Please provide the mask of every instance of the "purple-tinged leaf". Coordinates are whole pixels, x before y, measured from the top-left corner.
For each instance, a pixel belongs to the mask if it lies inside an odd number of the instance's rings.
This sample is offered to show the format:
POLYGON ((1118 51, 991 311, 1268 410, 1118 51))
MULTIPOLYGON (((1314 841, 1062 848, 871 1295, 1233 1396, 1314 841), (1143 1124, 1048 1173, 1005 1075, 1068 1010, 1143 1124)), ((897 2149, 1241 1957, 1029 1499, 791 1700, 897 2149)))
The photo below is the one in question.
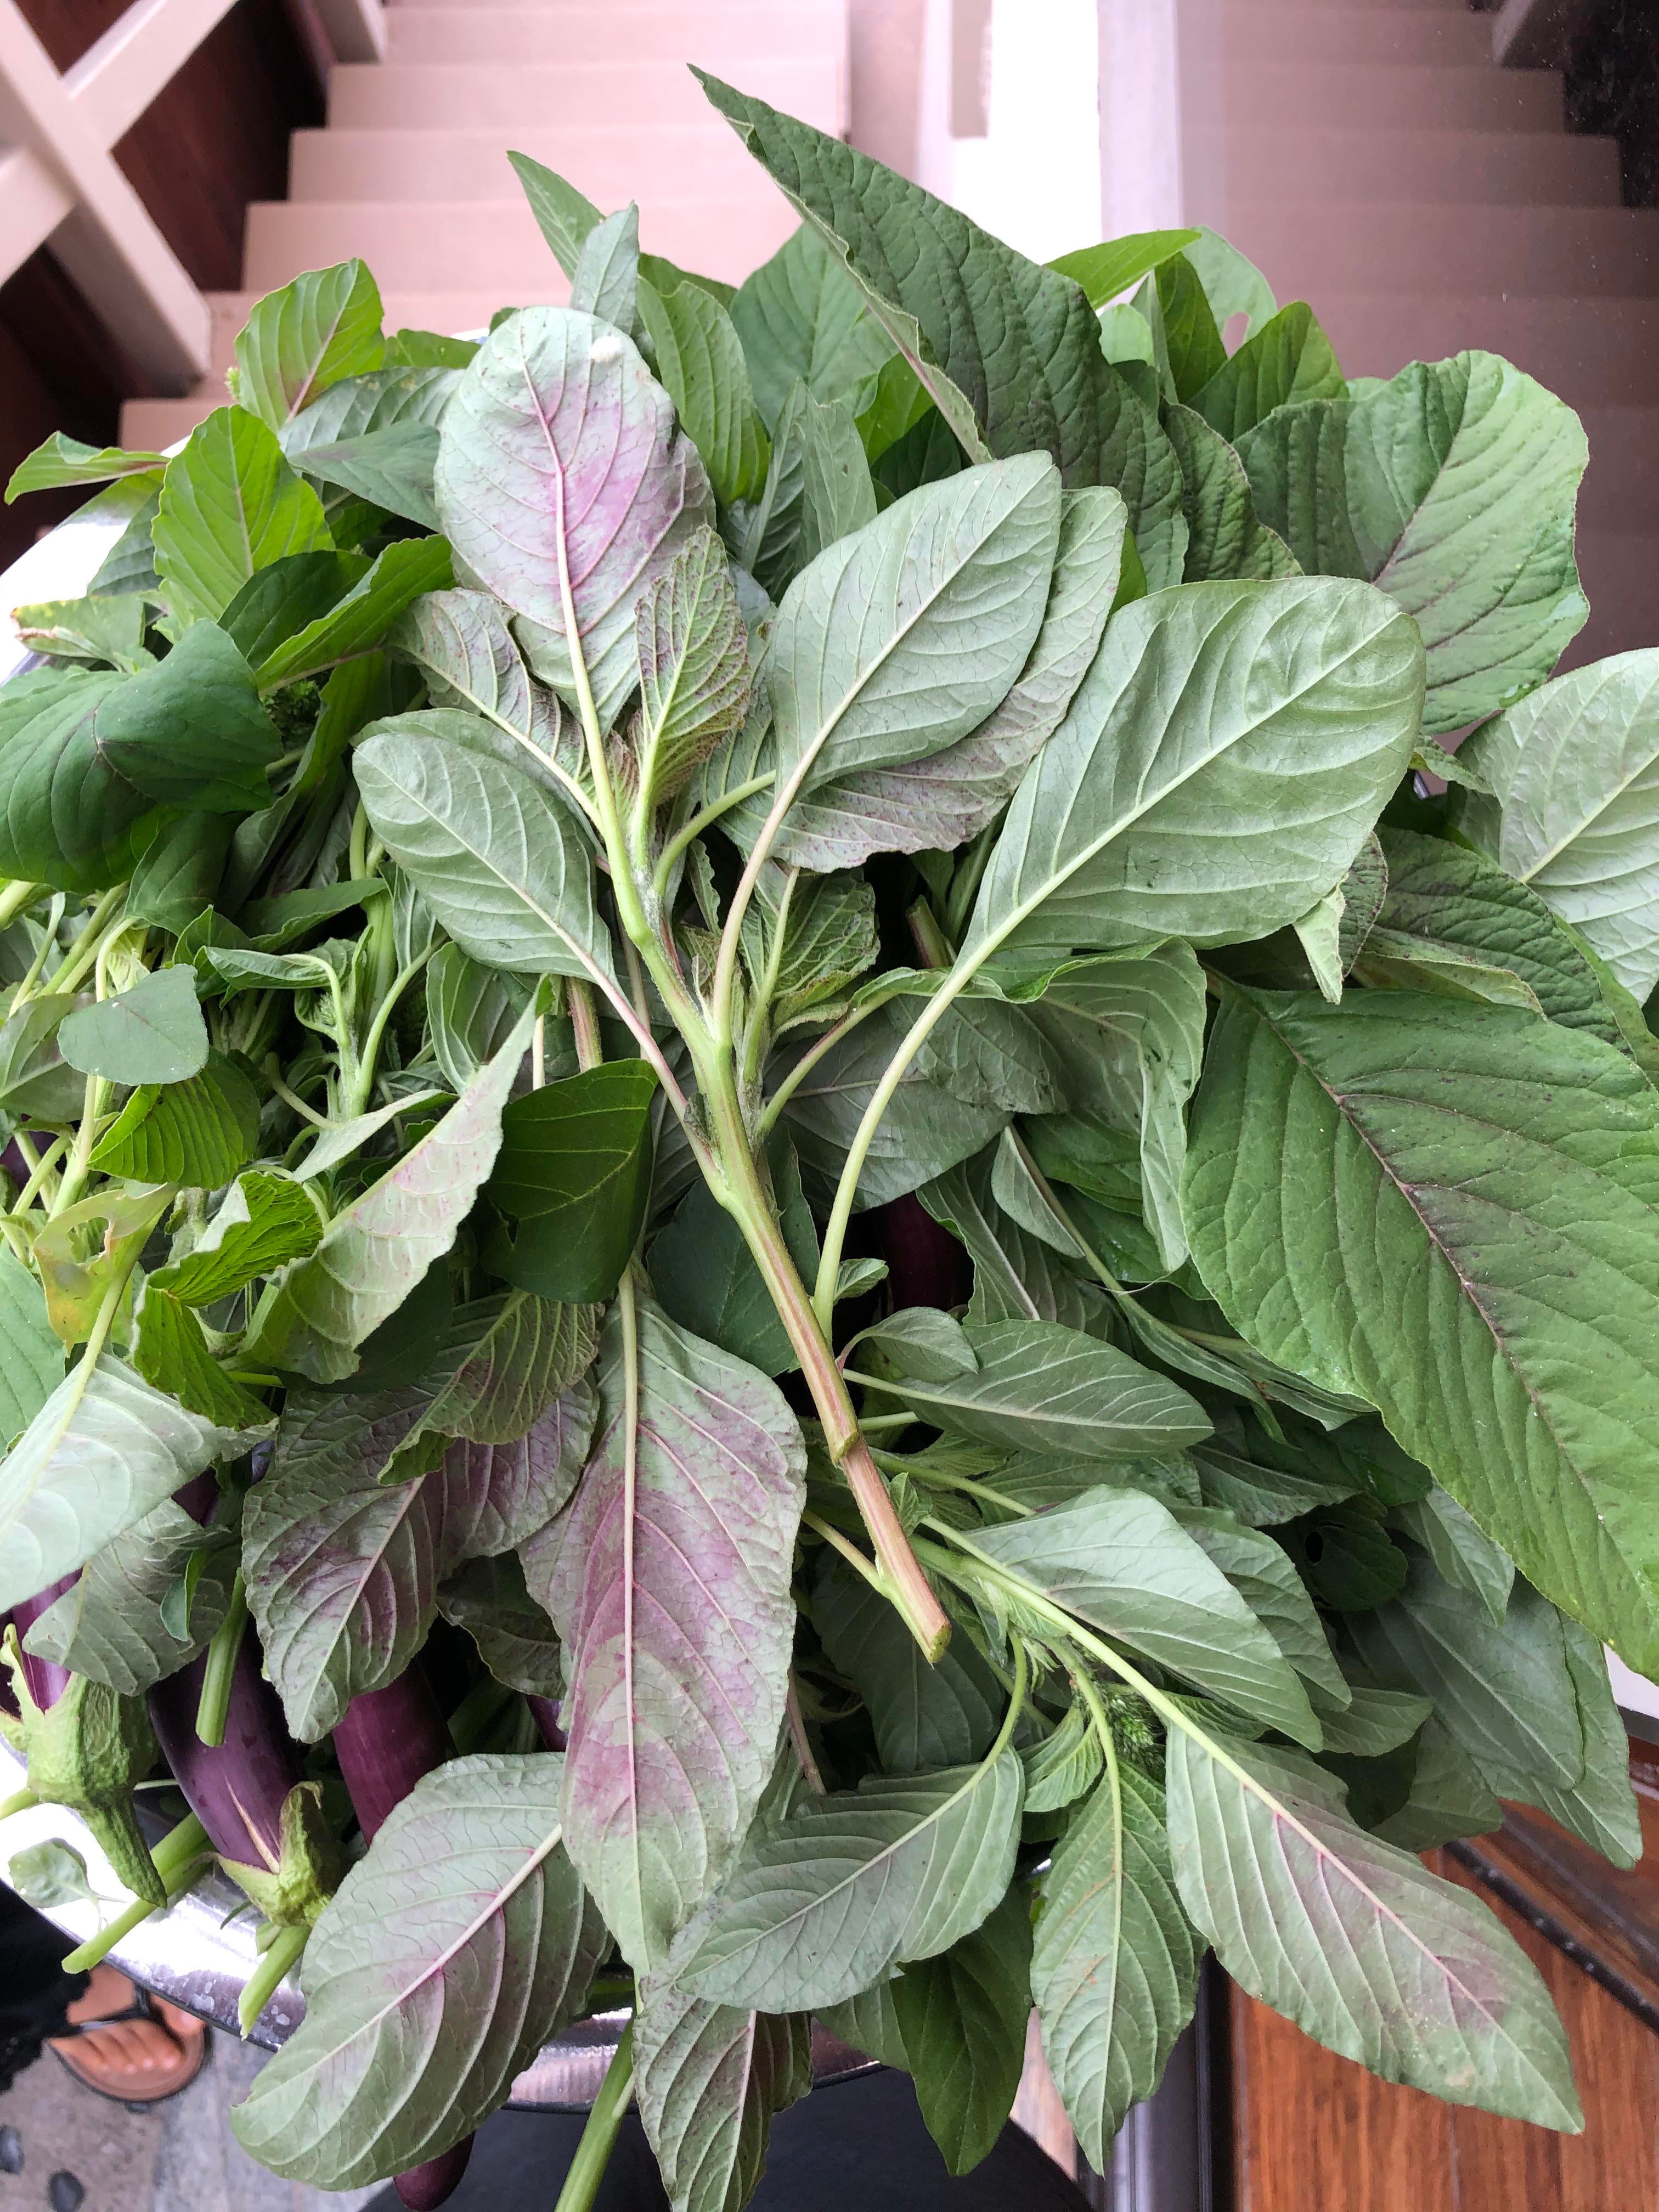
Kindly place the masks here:
POLYGON ((1227 1970, 1250 1995, 1284 2014, 1312 2037, 1386 2079, 1424 2088, 1443 2099, 1575 2133, 1583 2126, 1565 2036, 1537 1971, 1495 1917, 1468 1891, 1431 1875, 1414 1856, 1358 1828, 1345 1812, 1345 1789, 1301 1753, 1225 1739, 1224 1745, 1172 1728, 1168 1739, 1168 1819, 1176 1884, 1185 1909, 1227 1970))
POLYGON ((520 310, 486 340, 461 380, 442 422, 434 489, 446 536, 467 568, 520 617, 518 635, 535 672, 574 702, 577 697, 568 634, 567 590, 600 721, 607 726, 635 684, 635 607, 697 526, 714 523, 713 497, 701 459, 675 424, 672 404, 629 339, 592 314, 544 306, 520 310))
POLYGON ((635 2039, 635 2090, 641 2119, 675 2212, 741 2212, 763 2172, 771 2117, 805 2094, 811 2085, 810 2018, 802 2014, 776 2016, 703 2003, 665 1983, 648 1981, 640 1988, 635 2039))
POLYGON ((306 2019, 232 2116, 242 2146, 284 2179, 335 2190, 362 2186, 427 2161, 459 2142, 506 2099, 515 2076, 543 2042, 580 2012, 606 1936, 562 1847, 558 1808, 562 1760, 544 1753, 528 1756, 480 1755, 453 1761, 425 1778, 386 1821, 364 1859, 350 1870, 308 1939, 305 1962, 306 2019))
POLYGON ((635 1302, 626 1288, 607 1325, 599 1361, 600 1427, 595 1451, 564 1528, 546 1601, 564 1639, 572 1690, 564 1717, 570 1737, 564 1796, 569 1850, 627 1958, 641 1971, 661 1963, 673 1936, 734 1856, 771 1770, 784 1705, 795 1616, 790 1592, 792 1552, 804 1497, 805 1447, 794 1414, 774 1384, 755 1370, 677 1327, 650 1301, 635 1302))
POLYGON ((291 1395, 270 1473, 250 1492, 245 1515, 244 1572, 270 1673, 295 1735, 313 1741, 334 1725, 351 1698, 396 1680, 424 1641, 438 1608, 438 1586, 469 1558, 495 1555, 522 1541, 562 1506, 574 1486, 594 1416, 592 1390, 580 1381, 513 1445, 431 1444, 443 1456, 429 1473, 389 1484, 380 1477, 422 1419, 429 1395, 414 1389, 359 1397, 291 1395))

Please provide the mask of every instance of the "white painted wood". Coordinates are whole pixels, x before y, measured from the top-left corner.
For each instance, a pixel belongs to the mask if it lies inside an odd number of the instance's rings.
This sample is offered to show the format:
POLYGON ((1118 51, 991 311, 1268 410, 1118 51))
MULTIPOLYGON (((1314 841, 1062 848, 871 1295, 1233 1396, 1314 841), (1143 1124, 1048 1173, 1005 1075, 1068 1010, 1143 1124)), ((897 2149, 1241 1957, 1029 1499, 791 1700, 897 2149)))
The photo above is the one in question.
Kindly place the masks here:
POLYGON ((66 73, 63 81, 77 112, 106 149, 125 134, 231 7, 234 0, 137 0, 66 73))
POLYGON ((12 146, 0 150, 0 227, 11 266, 15 266, 42 245, 74 208, 73 197, 58 177, 27 147, 12 146))
MULTIPOLYGON (((183 389, 200 374, 207 359, 209 318, 205 303, 111 155, 98 110, 118 112, 121 103, 106 91, 84 112, 13 0, 0 0, 0 140, 27 153, 70 200, 70 211, 51 235, 54 252, 99 316, 133 361, 166 386, 183 389)), ((46 200, 33 170, 9 166, 0 179, 9 188, 0 204, 0 276, 9 274, 40 241, 33 233, 46 200)), ((146 24, 142 35, 145 50, 163 35, 146 24)), ((168 0, 168 3, 202 9, 209 0, 168 0)))
POLYGON ((1179 0, 1098 0, 1100 147, 1103 238, 1176 227, 1184 222, 1179 0))

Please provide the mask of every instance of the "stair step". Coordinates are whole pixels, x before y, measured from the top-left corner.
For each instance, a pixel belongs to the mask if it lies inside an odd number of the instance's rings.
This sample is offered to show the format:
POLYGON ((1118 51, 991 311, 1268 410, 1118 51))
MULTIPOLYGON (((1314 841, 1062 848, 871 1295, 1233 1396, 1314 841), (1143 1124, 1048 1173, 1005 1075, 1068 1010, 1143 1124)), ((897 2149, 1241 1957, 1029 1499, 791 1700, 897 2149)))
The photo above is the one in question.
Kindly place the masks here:
POLYGON ((1231 9, 1223 19, 1221 52, 1224 61, 1432 64, 1491 67, 1491 34, 1488 27, 1470 12, 1376 4, 1364 9, 1313 4, 1257 4, 1231 9))
MULTIPOLYGON (((383 289, 485 289, 498 306, 564 298, 568 288, 526 202, 516 200, 416 205, 368 203, 259 203, 249 207, 244 252, 244 283, 264 290, 286 283, 301 271, 361 254, 383 289)), ((775 252, 795 228, 799 218, 782 197, 763 178, 743 202, 644 200, 641 227, 647 248, 687 267, 736 283, 775 252)))
POLYGON ((1553 71, 1502 71, 1493 67, 1238 61, 1227 68, 1220 89, 1227 131, 1269 129, 1291 134, 1308 127, 1399 128, 1559 132, 1564 127, 1562 82, 1553 71))
MULTIPOLYGON (((845 11, 839 0, 791 0, 787 9, 763 4, 727 8, 714 14, 696 5, 674 5, 659 3, 631 13, 623 29, 611 7, 578 6, 557 9, 480 4, 392 8, 386 15, 390 63, 543 63, 566 65, 616 61, 623 52, 656 56, 684 54, 718 75, 745 78, 751 55, 815 58, 846 51, 845 11)), ((1479 41, 1482 27, 1470 21, 1479 41)))
MULTIPOLYGON (((495 202, 518 193, 518 180, 507 161, 502 131, 334 129, 297 131, 291 143, 289 191, 292 201, 495 202)), ((568 178, 604 210, 624 206, 658 175, 692 182, 705 198, 738 201, 753 193, 763 173, 734 132, 712 112, 706 125, 654 131, 647 144, 616 129, 514 128, 510 143, 568 178)))
POLYGON ((1654 360, 1659 349, 1659 305, 1650 299, 1621 300, 1552 296, 1521 298, 1449 292, 1409 295, 1330 291, 1320 294, 1316 311, 1348 375, 1390 376, 1412 359, 1435 361, 1465 349, 1482 349, 1503 355, 1578 409, 1652 404, 1654 396, 1654 360))
POLYGON ((1563 667, 1577 667, 1613 653, 1651 646, 1659 631, 1659 536, 1650 531, 1627 533, 1581 529, 1576 550, 1581 581, 1590 606, 1589 620, 1564 656, 1563 667))
POLYGON ((1413 200, 1616 207, 1620 197, 1620 149, 1612 137, 1508 132, 1313 129, 1292 133, 1234 131, 1230 137, 1229 191, 1238 200, 1299 198, 1316 204, 1332 196, 1346 201, 1389 199, 1408 181, 1413 200))
POLYGON ((1527 207, 1466 204, 1452 207, 1341 200, 1249 200, 1230 197, 1227 234, 1261 267, 1279 295, 1320 302, 1328 292, 1420 293, 1431 271, 1436 286, 1492 289, 1512 295, 1570 295, 1578 298, 1659 298, 1659 210, 1527 207))
MULTIPOLYGON (((592 126, 607 119, 633 144, 647 146, 659 128, 698 125, 713 112, 682 58, 650 58, 555 67, 537 64, 509 69, 489 64, 350 64, 336 66, 330 77, 328 121, 334 127, 489 128, 521 131, 534 126, 592 126)), ((845 73, 841 55, 779 58, 763 55, 744 62, 744 87, 771 104, 835 136, 845 128, 845 73)))

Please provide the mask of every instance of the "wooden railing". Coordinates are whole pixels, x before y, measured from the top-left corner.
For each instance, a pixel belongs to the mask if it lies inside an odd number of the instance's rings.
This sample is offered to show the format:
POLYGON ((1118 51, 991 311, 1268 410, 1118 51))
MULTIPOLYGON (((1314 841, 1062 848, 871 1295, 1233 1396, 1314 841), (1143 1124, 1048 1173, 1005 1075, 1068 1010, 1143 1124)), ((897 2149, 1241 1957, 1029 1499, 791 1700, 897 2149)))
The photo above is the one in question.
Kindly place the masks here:
MULTIPOLYGON (((203 297, 116 161, 112 150, 233 6, 235 0, 137 0, 71 67, 61 74, 14 0, 0 0, 0 282, 46 244, 131 361, 162 390, 185 391, 205 371, 210 319, 203 297)), ((378 60, 386 46, 381 0, 311 0, 334 59, 378 60)))

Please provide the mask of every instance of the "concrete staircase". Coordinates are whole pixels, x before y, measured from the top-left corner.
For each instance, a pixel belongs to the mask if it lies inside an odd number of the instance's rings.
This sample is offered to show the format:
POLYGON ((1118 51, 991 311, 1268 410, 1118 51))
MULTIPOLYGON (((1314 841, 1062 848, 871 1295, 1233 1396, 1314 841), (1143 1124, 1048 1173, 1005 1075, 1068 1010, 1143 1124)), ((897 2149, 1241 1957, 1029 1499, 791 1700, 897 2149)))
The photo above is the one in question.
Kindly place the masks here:
POLYGON ((1309 299, 1350 375, 1389 375, 1406 362, 1480 346, 1504 355, 1568 401, 1583 417, 1592 457, 1579 507, 1579 566, 1593 613, 1568 661, 1659 642, 1659 211, 1621 207, 1616 143, 1565 132, 1559 75, 1498 68, 1492 57, 1491 21, 1459 0, 1223 0, 1219 91, 1225 231, 1263 269, 1281 300, 1309 299))
POLYGON ((124 443, 164 448, 226 399, 222 377, 252 301, 307 270, 361 254, 374 270, 386 301, 386 325, 457 332, 483 327, 497 307, 563 300, 568 289, 505 159, 509 146, 557 168, 605 210, 637 199, 645 248, 735 283, 781 246, 798 218, 703 97, 685 64, 693 61, 836 135, 848 127, 846 0, 543 0, 540 5, 501 6, 483 0, 391 0, 386 62, 336 66, 330 82, 326 128, 298 132, 292 142, 289 199, 248 208, 241 293, 210 295, 214 350, 210 376, 183 399, 129 401, 121 416, 124 443))

